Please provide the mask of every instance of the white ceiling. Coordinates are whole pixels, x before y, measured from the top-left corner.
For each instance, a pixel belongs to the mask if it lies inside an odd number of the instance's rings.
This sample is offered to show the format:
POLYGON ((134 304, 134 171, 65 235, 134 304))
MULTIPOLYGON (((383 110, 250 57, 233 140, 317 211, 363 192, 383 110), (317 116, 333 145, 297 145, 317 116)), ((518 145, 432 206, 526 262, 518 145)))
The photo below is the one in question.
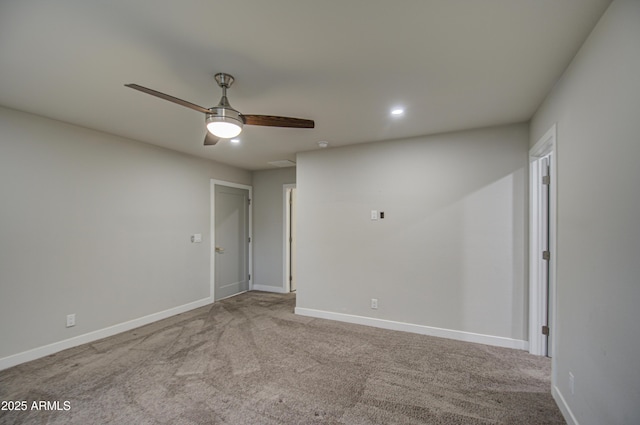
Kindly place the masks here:
POLYGON ((317 142, 326 139, 331 147, 524 121, 530 118, 609 4, 610 0, 237 0, 155 0, 1 0, 0 5, 0 105, 131 138, 252 170, 274 168, 267 162, 295 158, 296 152, 318 149, 317 142), (316 120, 315 130, 246 126, 236 146, 224 140, 215 146, 202 146, 205 132, 203 114, 125 87, 124 83, 136 83, 206 107, 216 105, 222 93, 212 77, 218 72, 231 73, 237 80, 227 95, 233 107, 246 114, 282 115, 316 120), (407 110, 403 118, 391 118, 389 110, 399 104, 407 110))

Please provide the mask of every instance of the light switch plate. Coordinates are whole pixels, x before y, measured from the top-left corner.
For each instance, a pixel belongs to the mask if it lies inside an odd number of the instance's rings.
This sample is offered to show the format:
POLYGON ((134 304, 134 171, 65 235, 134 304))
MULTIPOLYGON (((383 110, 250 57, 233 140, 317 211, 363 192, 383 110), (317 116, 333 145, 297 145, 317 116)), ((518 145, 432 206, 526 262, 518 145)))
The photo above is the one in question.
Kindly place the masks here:
POLYGON ((378 211, 376 210, 371 210, 371 220, 378 220, 378 211))
POLYGON ((200 234, 194 234, 193 236, 192 234, 191 241, 194 243, 201 243, 202 241, 202 235, 200 234))

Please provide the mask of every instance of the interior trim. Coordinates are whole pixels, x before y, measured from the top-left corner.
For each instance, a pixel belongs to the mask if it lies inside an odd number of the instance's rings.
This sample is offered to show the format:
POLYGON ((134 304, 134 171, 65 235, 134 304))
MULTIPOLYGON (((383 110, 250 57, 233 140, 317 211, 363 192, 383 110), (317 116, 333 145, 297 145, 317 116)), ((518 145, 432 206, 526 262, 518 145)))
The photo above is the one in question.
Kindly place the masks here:
POLYGON ((495 336, 427 326, 381 319, 347 314, 311 309, 307 308, 295 307, 295 314, 312 317, 339 321, 375 327, 385 329, 408 332, 469 342, 528 351, 528 341, 495 336))
POLYGON ((2 358, 0 358, 0 371, 11 367, 56 353, 74 347, 118 334, 130 330, 176 315, 213 303, 213 297, 208 297, 203 299, 135 319, 105 328, 36 348, 2 358))
POLYGON ((567 422, 567 425, 579 425, 579 424, 573 413, 566 402, 562 394, 557 386, 552 385, 552 396, 562 413, 564 418, 567 422))

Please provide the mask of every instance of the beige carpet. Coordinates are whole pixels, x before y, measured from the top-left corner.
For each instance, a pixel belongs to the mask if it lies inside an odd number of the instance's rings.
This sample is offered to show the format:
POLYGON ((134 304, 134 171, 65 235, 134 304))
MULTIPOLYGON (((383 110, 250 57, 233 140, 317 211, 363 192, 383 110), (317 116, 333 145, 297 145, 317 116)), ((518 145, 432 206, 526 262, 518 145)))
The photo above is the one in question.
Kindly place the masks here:
POLYGON ((0 424, 383 424, 565 424, 550 394, 550 359, 533 356, 525 352, 298 316, 293 315, 295 296, 251 292, 106 339, 72 349, 0 372, 0 400, 27 401, 28 411, 0 411, 0 424), (59 402, 59 410, 32 410, 34 401, 59 402))

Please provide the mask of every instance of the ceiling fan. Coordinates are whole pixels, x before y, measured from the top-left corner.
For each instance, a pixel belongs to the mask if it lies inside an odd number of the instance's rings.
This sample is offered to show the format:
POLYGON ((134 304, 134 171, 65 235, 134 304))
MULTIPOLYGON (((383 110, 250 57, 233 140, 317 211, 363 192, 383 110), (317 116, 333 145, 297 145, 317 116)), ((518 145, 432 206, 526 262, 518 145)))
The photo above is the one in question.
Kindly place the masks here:
POLYGON ((217 73, 215 78, 223 93, 220 102, 215 107, 205 108, 172 96, 135 84, 125 84, 125 86, 189 108, 205 114, 205 120, 208 131, 205 137, 204 145, 214 145, 221 139, 229 139, 237 136, 241 132, 244 125, 270 126, 279 127, 304 128, 314 128, 315 124, 313 120, 266 115, 244 115, 230 106, 225 92, 234 82, 233 76, 223 73, 217 73))

